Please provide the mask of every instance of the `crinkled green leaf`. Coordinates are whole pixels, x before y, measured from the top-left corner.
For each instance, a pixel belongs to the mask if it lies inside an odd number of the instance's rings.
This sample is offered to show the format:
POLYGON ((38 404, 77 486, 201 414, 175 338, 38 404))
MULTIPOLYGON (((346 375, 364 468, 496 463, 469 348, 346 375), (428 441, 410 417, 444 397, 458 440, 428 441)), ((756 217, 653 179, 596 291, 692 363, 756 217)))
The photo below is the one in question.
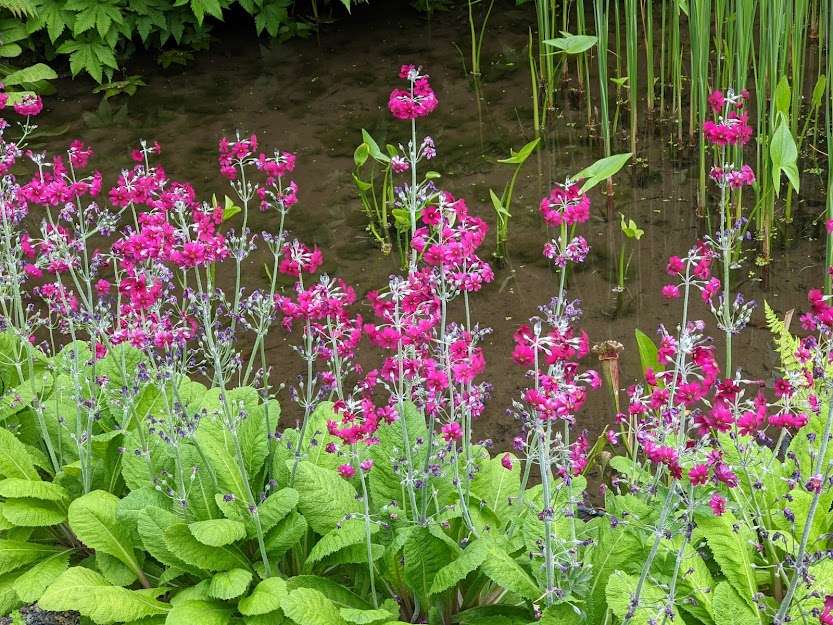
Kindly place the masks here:
POLYGON ((118 497, 105 491, 97 490, 76 499, 70 504, 68 516, 70 527, 79 540, 89 547, 115 557, 137 574, 142 572, 134 550, 129 528, 118 522, 116 514, 118 503, 118 497))
POLYGON ((39 480, 33 480, 18 478, 7 478, 0 481, 0 496, 7 498, 26 498, 37 499, 56 502, 65 502, 69 499, 69 495, 65 489, 58 484, 39 480))
POLYGON ((201 543, 193 536, 185 523, 178 523, 166 528, 164 532, 164 542, 169 552, 191 565, 209 571, 221 571, 241 567, 248 567, 248 559, 233 547, 211 547, 201 543))
POLYGON ((23 541, 4 539, 0 539, 0 576, 20 567, 37 561, 43 558, 52 556, 61 550, 49 545, 30 543, 23 541))
POLYGON ((308 588, 298 588, 290 592, 283 600, 281 606, 285 615, 300 625, 345 625, 346 621, 341 616, 338 609, 330 599, 318 591, 308 588))
POLYGON ((213 598, 225 600, 233 599, 242 595, 246 592, 253 577, 251 571, 245 569, 235 568, 227 571, 223 571, 214 575, 211 580, 209 588, 209 596, 213 598))
POLYGON ((70 549, 49 556, 28 568, 17 577, 13 583, 13 587, 20 600, 25 603, 33 603, 38 600, 50 584, 68 568, 70 549))
POLYGON ((338 607, 350 607, 358 609, 370 609, 371 607, 366 601, 347 588, 332 579, 313 575, 299 575, 287 580, 287 590, 292 591, 302 588, 314 590, 324 595, 338 607))
POLYGON ((238 604, 238 611, 242 614, 248 616, 262 615, 279 609, 283 599, 287 594, 287 588, 286 581, 281 578, 276 577, 272 577, 259 582, 250 595, 241 599, 238 604))
POLYGON ((761 621, 755 611, 747 602, 740 598, 735 590, 728 582, 723 581, 718 583, 714 591, 713 603, 714 609, 714 619, 716 625, 760 625, 761 621))
MULTIPOLYGON (((298 492, 292 488, 284 488, 269 495, 258 507, 258 513, 260 520, 262 531, 267 532, 270 530, 288 515, 298 505, 298 492)), ((249 520, 247 524, 247 532, 250 537, 255 536, 255 528, 253 520, 249 520)))
POLYGON ((226 625, 231 619, 233 610, 221 602, 201 600, 191 600, 175 604, 171 609, 166 620, 166 625, 226 625))
POLYGON ((172 550, 168 548, 164 538, 165 529, 180 522, 180 518, 170 512, 154 506, 150 506, 138 513, 137 522, 137 529, 142 545, 147 552, 162 564, 184 570, 198 572, 199 568, 188 564, 176 554, 176 549, 172 550))
POLYGON ((720 516, 708 515, 698 516, 697 521, 698 531, 703 534, 714 558, 727 580, 744 600, 754 607, 754 596, 758 590, 753 562, 754 558, 753 550, 757 540, 750 530, 742 523, 737 523, 733 515, 727 512, 720 516))
POLYGON ((487 555, 480 567, 483 573, 502 587, 530 600, 536 599, 540 594, 540 590, 530 575, 509 555, 501 544, 494 540, 488 540, 487 545, 487 555))
POLYGON ((361 506, 354 488, 347 480, 341 478, 335 471, 322 468, 308 461, 301 461, 298 466, 294 486, 299 495, 298 507, 309 525, 316 532, 323 535, 336 527, 348 514, 361 512, 361 506))
MULTIPOLYGON (((365 538, 365 525, 363 520, 348 520, 326 534, 313 546, 307 558, 307 565, 311 565, 344 548, 358 544, 364 544, 365 538)), ((371 534, 378 532, 378 525, 372 524, 370 528, 371 534)))
POLYGON ((399 614, 399 610, 394 610, 382 608, 369 610, 363 610, 352 608, 340 608, 339 613, 345 621, 359 625, 371 625, 377 623, 387 623, 392 619, 396 619, 399 614))
POLYGON ((479 470, 471 484, 471 492, 479 498, 489 509, 493 511, 502 522, 506 521, 513 513, 511 499, 517 497, 520 486, 520 464, 515 457, 510 454, 512 461, 512 469, 507 470, 502 464, 502 456, 493 458, 480 463, 479 470))
POLYGON ((442 567, 434 577, 430 591, 432 595, 441 593, 455 586, 462 581, 482 564, 488 556, 489 551, 487 543, 484 539, 477 539, 468 545, 456 559, 442 567))
POLYGON ((2 505, 2 513, 5 519, 16 526, 29 527, 45 527, 62 523, 66 518, 66 513, 61 505, 55 502, 36 499, 9 499, 2 505))
POLYGON ((271 557, 278 558, 295 545, 305 534, 307 530, 307 523, 305 517, 297 512, 293 511, 283 519, 273 528, 268 533, 265 539, 266 548, 268 553, 271 557))
POLYGON ((24 444, 17 439, 12 433, 4 428, 0 428, 0 475, 10 478, 18 478, 36 481, 41 479, 37 472, 24 444))
POLYGON ((430 594, 436 576, 454 555, 448 545, 442 540, 431 533, 427 528, 417 527, 408 536, 403 549, 405 564, 405 581, 418 597, 426 601, 430 594))
POLYGON ((243 539, 246 535, 245 525, 241 522, 228 519, 210 519, 212 520, 199 521, 188 524, 188 527, 193 537, 197 539, 202 544, 214 547, 222 547, 243 539))
POLYGON ((99 573, 82 567, 73 567, 68 569, 55 580, 41 597, 38 603, 42 609, 50 611, 76 611, 99 624, 104 624, 129 621, 166 613, 168 609, 167 605, 157 600, 156 596, 163 594, 166 589, 152 589, 136 591, 110 585, 99 573))
MULTIPOLYGON (((607 602, 611 610, 618 618, 623 619, 629 610, 639 578, 617 570, 609 577, 606 587, 607 602)), ((639 603, 633 615, 632 623, 646 623, 662 614, 667 604, 667 593, 647 579, 642 586, 639 598, 639 603)), ((673 609, 672 622, 682 622, 675 606, 673 609)))

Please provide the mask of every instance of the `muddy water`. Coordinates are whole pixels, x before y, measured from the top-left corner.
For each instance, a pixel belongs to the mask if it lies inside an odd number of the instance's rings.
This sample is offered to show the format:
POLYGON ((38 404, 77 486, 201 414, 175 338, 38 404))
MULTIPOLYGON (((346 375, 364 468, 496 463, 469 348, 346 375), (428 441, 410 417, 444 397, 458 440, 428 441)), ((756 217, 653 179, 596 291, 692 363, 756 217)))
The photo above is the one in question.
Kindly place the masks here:
MULTIPOLYGON (((488 188, 501 189, 511 172, 494 161, 533 138, 526 50, 527 28, 535 19, 528 6, 504 10, 491 21, 483 54, 484 77, 478 86, 465 74, 459 48, 467 49, 467 26, 464 12, 436 14, 430 22, 395 3, 374 3, 370 11, 358 11, 353 19, 324 27, 319 44, 313 38, 268 48, 233 24, 217 33, 222 41, 182 70, 162 70, 150 59, 139 60, 129 73, 142 73, 148 85, 127 102, 115 100, 110 115, 97 113, 98 99, 85 81, 61 81, 42 122, 52 127, 68 126, 66 141, 77 136, 97 147, 96 165, 112 176, 129 163, 128 151, 140 137, 159 140, 163 147, 162 163, 173 177, 192 181, 204 198, 229 191, 216 170, 216 138, 236 131, 257 132, 262 144, 298 153, 297 179, 301 200, 289 217, 289 228, 302 240, 320 245, 325 253, 324 271, 338 274, 355 285, 360 294, 384 284, 397 267, 396 255, 384 257, 364 230, 364 219, 351 182, 352 153, 365 127, 382 143, 404 140, 409 127, 390 118, 385 105, 400 63, 420 63, 431 75, 440 100, 438 112, 420 124, 420 131, 433 135, 440 153, 432 168, 444 173, 443 185, 492 224, 488 188)), ((615 222, 605 221, 605 197, 593 190, 594 217, 580 230, 594 248, 588 263, 570 279, 569 294, 583 300, 584 324, 593 342, 614 338, 626 346, 621 358, 623 386, 636 380, 640 370, 633 332, 638 327, 652 336, 660 323, 673 328, 680 314, 680 303, 667 303, 658 295, 666 277, 663 270, 668 255, 681 254, 704 232, 704 221, 695 214, 696 150, 686 144, 675 145, 663 120, 644 118, 636 166, 618 176, 614 198, 615 222), (615 264, 622 242, 617 213, 633 218, 646 232, 641 241, 635 243, 625 293, 615 294, 615 264)), ((523 371, 511 362, 512 332, 556 292, 555 277, 540 255, 548 234, 536 211, 538 201, 553 180, 561 180, 601 156, 601 146, 588 130, 583 104, 568 80, 543 150, 526 164, 517 184, 510 235, 511 264, 497 268, 495 282, 472 299, 475 319, 494 330, 485 346, 493 397, 475 432, 503 444, 517 428, 505 411, 524 383, 523 371)), ((819 180, 807 180, 803 188, 796 221, 790 226, 788 244, 778 246, 769 274, 770 289, 764 291, 754 268, 754 248, 739 273, 742 293, 782 311, 803 305, 805 290, 820 284, 823 242, 813 221, 821 211, 819 180)), ((759 309, 750 328, 735 339, 735 360, 753 378, 771 380, 775 363, 759 309)), ((302 368, 287 342, 293 340, 276 327, 267 343, 270 361, 282 380, 291 383, 302 368)), ((612 419, 609 398, 600 390, 587 404, 579 425, 597 432, 612 419)), ((266 287, 265 256, 257 253, 248 259, 245 276, 250 287, 266 287)), ((256 214, 250 222, 255 231, 276 229, 274 219, 256 214)), ((291 422, 299 415, 283 392, 284 413, 291 422)), ((709 313, 697 302, 693 312, 715 329, 709 313)), ((626 151, 624 134, 618 134, 614 151, 626 151)), ((483 256, 488 256, 495 242, 491 231, 483 256)))

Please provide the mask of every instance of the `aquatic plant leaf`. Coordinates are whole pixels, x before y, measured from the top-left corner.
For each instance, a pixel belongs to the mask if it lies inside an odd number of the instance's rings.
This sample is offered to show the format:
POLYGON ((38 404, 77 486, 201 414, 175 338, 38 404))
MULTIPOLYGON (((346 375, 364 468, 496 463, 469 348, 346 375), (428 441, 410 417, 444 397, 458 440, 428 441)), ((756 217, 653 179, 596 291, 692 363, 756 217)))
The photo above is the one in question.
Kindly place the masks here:
POLYGON ((555 48, 560 52, 571 55, 581 54, 596 45, 599 37, 588 35, 574 35, 567 33, 562 33, 563 37, 548 39, 544 40, 544 44, 555 48))
POLYGON ((652 369, 655 373, 663 370, 658 360, 658 348, 651 338, 645 332, 635 328, 634 332, 639 354, 643 374, 644 376, 648 369, 652 369))
POLYGON ((786 117, 783 113, 779 113, 780 121, 770 141, 769 149, 772 166, 772 183, 777 197, 780 195, 780 180, 782 172, 786 177, 797 194, 800 188, 800 177, 797 165, 798 150, 794 139, 788 125, 786 117))
POLYGON ((584 180, 580 192, 585 193, 600 183, 614 175, 621 170, 631 157, 633 153, 623 153, 614 155, 600 159, 581 171, 574 175, 571 179, 580 180, 584 180))

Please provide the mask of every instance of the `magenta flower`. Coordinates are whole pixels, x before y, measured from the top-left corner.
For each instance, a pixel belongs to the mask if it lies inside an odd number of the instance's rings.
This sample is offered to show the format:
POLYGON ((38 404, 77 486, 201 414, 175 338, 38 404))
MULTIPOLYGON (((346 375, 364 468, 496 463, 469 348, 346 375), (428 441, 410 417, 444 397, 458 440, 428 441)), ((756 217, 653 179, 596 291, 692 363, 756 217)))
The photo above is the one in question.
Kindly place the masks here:
POLYGON ((501 465, 506 469, 511 471, 513 467, 513 462, 511 457, 509 453, 504 453, 501 459, 501 465))
POLYGON ((455 422, 444 424, 441 429, 442 436, 446 442, 459 441, 462 437, 462 429, 459 423, 455 422))
POLYGON ((717 493, 713 493, 709 501, 709 505, 713 512, 715 516, 720 516, 725 513, 725 508, 726 500, 722 496, 717 493))
POLYGON ((355 470, 353 466, 349 464, 341 464, 337 469, 340 476, 345 479, 351 479, 355 474, 355 470))
POLYGON ((680 290, 678 286, 674 284, 667 284, 663 286, 661 293, 663 297, 670 300, 679 298, 681 295, 680 290))
POLYGON ((547 224, 556 227, 562 224, 570 225, 586 222, 589 218, 590 201, 588 195, 581 193, 578 183, 569 183, 564 185, 556 185, 545 198, 540 201, 539 211, 547 224))
POLYGON ((404 65, 400 71, 400 77, 406 79, 410 82, 410 89, 393 89, 389 97, 388 107, 394 117, 401 120, 412 120, 426 116, 435 110, 438 105, 438 100, 430 84, 428 75, 421 75, 418 68, 412 65, 404 65))
POLYGON ((20 100, 13 105, 14 111, 18 114, 24 116, 36 116, 43 110, 43 103, 41 97, 36 95, 28 94, 23 96, 20 100))

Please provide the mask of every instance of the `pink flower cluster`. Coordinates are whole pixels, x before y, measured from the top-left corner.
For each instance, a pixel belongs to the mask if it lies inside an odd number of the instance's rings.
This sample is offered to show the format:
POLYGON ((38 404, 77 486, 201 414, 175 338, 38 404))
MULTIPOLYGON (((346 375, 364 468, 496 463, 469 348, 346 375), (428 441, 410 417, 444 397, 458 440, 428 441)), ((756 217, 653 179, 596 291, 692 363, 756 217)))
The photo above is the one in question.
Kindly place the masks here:
POLYGON ((727 186, 732 189, 739 189, 745 186, 750 186, 755 183, 756 179, 755 173, 748 164, 744 164, 739 170, 732 167, 723 168, 715 166, 711 169, 709 174, 712 180, 721 185, 727 186))
POLYGON ((589 218, 590 201, 588 196, 580 191, 580 186, 577 182, 554 186, 548 195, 541 200, 539 207, 539 211, 546 223, 551 226, 557 227, 563 224, 570 225, 586 222, 589 218))
POLYGON ((433 112, 438 105, 438 99, 429 82, 429 76, 420 74, 420 68, 413 65, 403 65, 400 69, 400 78, 407 79, 410 84, 409 89, 393 89, 389 97, 388 106, 391 113, 395 118, 402 120, 412 120, 426 116, 433 112))
POLYGON ((709 104, 716 117, 716 120, 707 120, 703 125, 703 132, 707 141, 715 146, 744 145, 749 142, 753 134, 753 130, 748 122, 749 118, 743 107, 749 92, 744 92, 739 95, 725 95, 719 91, 714 91, 708 98, 709 104), (724 108, 728 102, 732 109, 724 113, 724 108))

